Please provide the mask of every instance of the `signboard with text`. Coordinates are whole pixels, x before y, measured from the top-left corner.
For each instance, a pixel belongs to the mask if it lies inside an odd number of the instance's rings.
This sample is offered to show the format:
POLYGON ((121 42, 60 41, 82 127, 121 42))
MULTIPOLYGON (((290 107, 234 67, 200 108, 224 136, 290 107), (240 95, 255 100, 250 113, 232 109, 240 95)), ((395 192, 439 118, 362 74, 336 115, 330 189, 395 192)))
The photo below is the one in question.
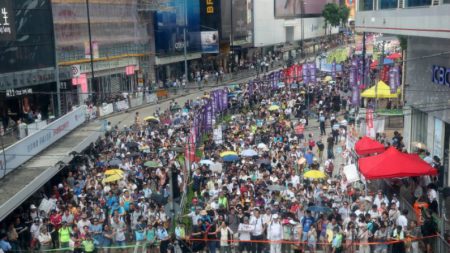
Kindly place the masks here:
POLYGON ((0 0, 0 41, 11 41, 16 39, 15 22, 15 13, 13 7, 13 1, 11 0, 0 0))

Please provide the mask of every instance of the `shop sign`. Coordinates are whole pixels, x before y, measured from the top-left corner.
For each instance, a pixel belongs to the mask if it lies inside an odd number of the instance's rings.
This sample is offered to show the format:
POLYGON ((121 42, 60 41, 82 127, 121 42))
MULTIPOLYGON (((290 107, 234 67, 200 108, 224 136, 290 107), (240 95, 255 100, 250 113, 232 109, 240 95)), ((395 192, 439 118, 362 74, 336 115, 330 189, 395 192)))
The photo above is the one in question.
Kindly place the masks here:
POLYGON ((14 17, 15 16, 13 10, 12 5, 12 1, 10 0, 0 0, 0 41, 10 41, 15 40, 15 31, 14 26, 15 22, 14 17))
POLYGON ((31 94, 33 93, 32 88, 28 88, 26 89, 10 89, 6 90, 6 97, 13 97, 18 96, 31 94))
POLYGON ((214 9, 214 0, 203 0, 206 1, 206 13, 209 14, 214 14, 215 10, 214 9))
POLYGON ((0 162, 6 169, 5 173, 0 175, 0 178, 22 165, 42 151, 85 122, 86 118, 86 106, 81 106, 53 122, 49 124, 44 128, 39 131, 24 138, 0 152, 0 162))
POLYGON ((433 65, 432 72, 432 82, 436 84, 448 86, 450 87, 450 68, 443 67, 441 66, 433 65))

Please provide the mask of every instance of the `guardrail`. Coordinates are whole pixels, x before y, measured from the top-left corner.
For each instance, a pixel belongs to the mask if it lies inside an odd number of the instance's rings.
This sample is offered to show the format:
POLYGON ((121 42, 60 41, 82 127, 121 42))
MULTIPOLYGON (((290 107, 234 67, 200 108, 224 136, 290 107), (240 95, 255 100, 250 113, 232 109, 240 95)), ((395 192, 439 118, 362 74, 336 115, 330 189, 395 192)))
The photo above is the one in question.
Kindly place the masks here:
POLYGON ((10 146, 0 151, 0 170, 3 174, 0 174, 0 179, 20 166, 52 144, 82 124, 86 121, 86 106, 80 106, 62 117, 54 121, 47 125, 42 129, 24 138, 10 146))

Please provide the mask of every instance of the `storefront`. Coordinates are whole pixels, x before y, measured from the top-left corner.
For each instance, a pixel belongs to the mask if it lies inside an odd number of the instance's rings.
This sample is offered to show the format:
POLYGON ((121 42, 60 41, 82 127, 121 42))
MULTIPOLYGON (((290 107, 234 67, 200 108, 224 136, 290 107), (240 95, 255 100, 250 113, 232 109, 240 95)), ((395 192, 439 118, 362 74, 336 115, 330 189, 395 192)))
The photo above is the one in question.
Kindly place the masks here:
POLYGON ((450 58, 445 56, 425 57, 442 52, 450 51, 450 40, 445 39, 418 37, 409 37, 408 44, 407 55, 408 59, 420 59, 406 63, 406 78, 405 83, 408 84, 405 88, 405 125, 404 136, 405 144, 409 150, 414 150, 414 142, 420 142, 425 144, 431 155, 439 157, 444 167, 444 171, 440 174, 442 183, 448 186, 450 183, 449 166, 450 134, 450 109, 448 106, 448 100, 450 96, 450 58))

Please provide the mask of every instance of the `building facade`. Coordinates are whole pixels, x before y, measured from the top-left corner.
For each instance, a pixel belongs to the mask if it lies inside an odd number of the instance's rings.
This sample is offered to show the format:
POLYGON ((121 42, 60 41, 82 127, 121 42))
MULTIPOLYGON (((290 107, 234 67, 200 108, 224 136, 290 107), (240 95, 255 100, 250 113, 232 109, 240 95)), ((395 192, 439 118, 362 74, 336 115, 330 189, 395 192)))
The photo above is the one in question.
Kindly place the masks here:
POLYGON ((444 171, 440 173, 442 185, 450 186, 449 163, 450 137, 450 108, 449 104, 450 92, 450 30, 448 25, 450 21, 450 0, 428 1, 413 0, 407 1, 383 1, 359 0, 357 8, 356 28, 358 32, 370 32, 405 36, 408 41, 405 59, 404 98, 404 114, 405 126, 403 135, 405 143, 409 150, 412 149, 413 142, 420 142, 425 143, 432 155, 438 156, 444 164, 444 171))

